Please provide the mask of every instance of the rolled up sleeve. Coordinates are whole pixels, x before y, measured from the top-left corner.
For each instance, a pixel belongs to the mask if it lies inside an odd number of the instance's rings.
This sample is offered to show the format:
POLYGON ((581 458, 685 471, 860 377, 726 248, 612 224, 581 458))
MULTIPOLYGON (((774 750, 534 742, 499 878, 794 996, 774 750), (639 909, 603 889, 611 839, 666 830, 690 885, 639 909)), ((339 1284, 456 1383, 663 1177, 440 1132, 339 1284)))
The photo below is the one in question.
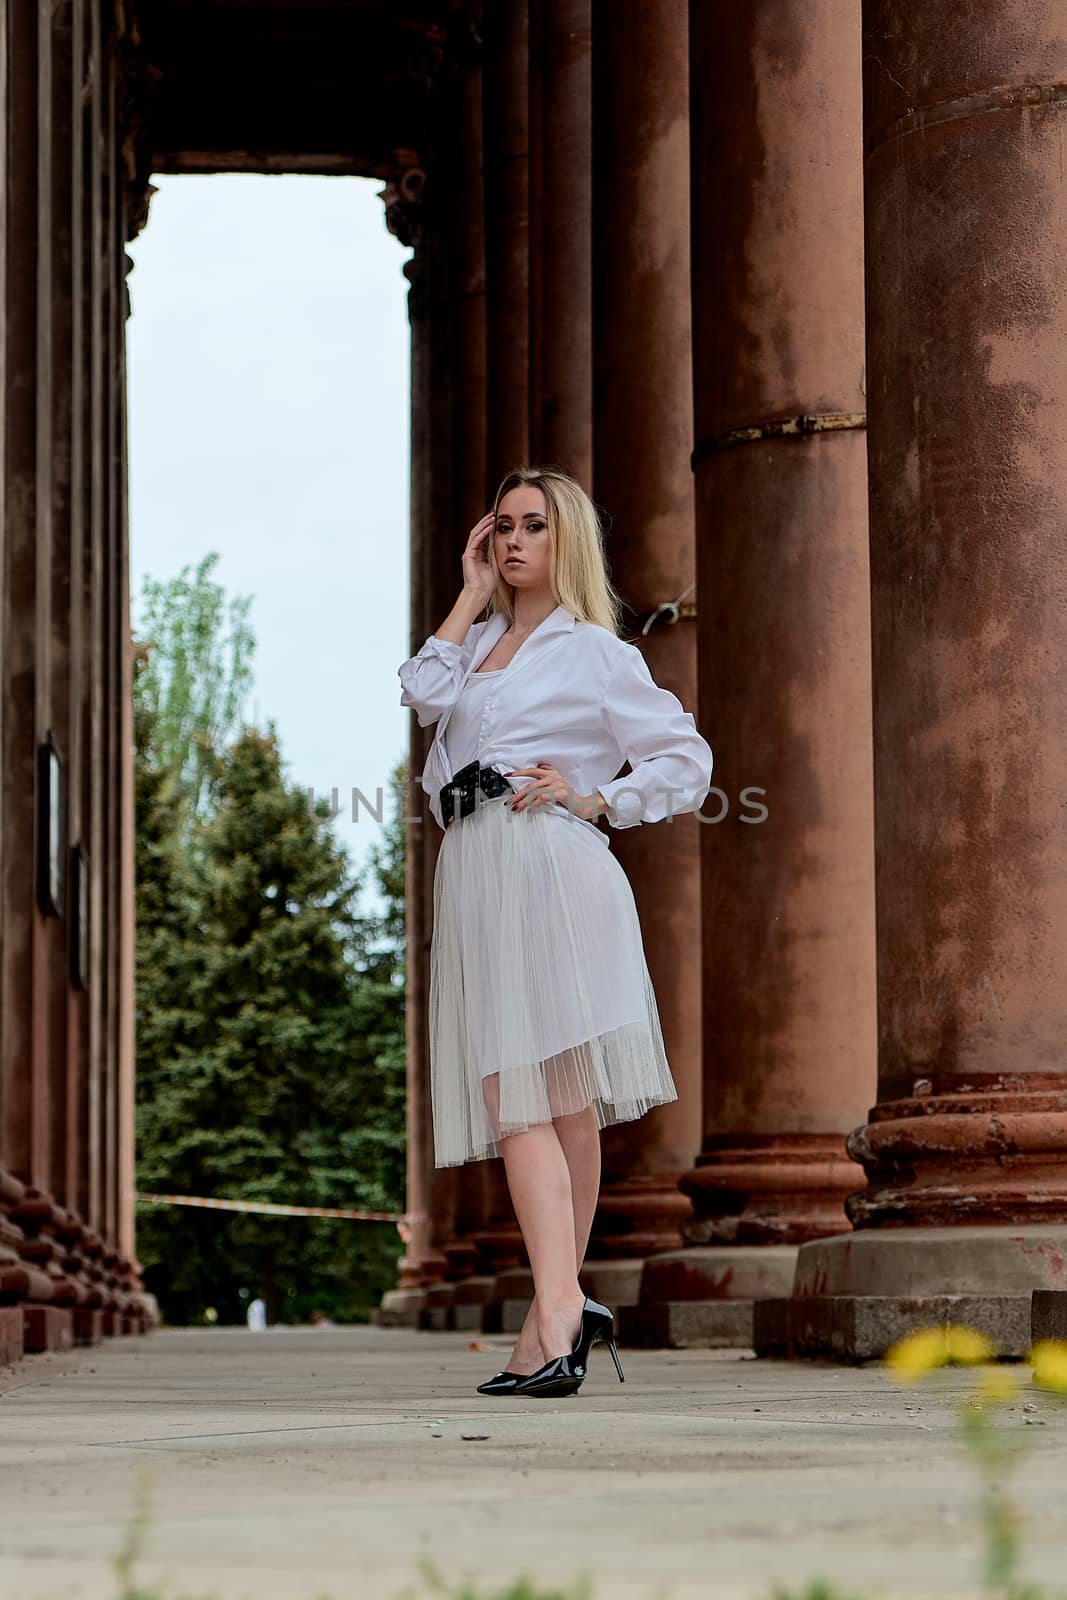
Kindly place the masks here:
POLYGON ((633 645, 624 652, 609 677, 603 707, 604 722, 633 771, 597 787, 608 805, 606 815, 609 825, 618 828, 659 821, 671 816, 699 809, 711 786, 713 756, 710 746, 697 729, 694 718, 673 692, 656 684, 640 651, 633 645))
POLYGON ((425 727, 437 721, 456 698, 462 680, 464 668, 464 646, 430 635, 415 655, 404 662, 397 670, 402 686, 400 705, 414 707, 419 725, 425 727))

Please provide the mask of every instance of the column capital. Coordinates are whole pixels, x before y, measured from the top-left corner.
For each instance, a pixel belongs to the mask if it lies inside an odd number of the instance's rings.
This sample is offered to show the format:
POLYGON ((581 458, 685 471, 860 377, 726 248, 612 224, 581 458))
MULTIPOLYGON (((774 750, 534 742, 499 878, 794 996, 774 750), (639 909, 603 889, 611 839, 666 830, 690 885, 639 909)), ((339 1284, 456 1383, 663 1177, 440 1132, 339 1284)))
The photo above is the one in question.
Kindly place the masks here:
MULTIPOLYGON (((127 5, 116 7, 116 31, 111 59, 118 86, 117 141, 120 181, 124 196, 125 243, 132 242, 147 223, 151 198, 156 191, 151 182, 151 154, 144 141, 145 124, 151 101, 163 79, 162 71, 150 60, 140 32, 136 11, 127 5)), ((91 81, 98 93, 104 90, 107 59, 105 54, 105 73, 96 73, 91 56, 88 70, 91 81)))
POLYGON ((422 196, 428 176, 415 151, 398 151, 395 169, 385 180, 385 187, 377 192, 383 203, 386 229, 404 246, 418 250, 423 243, 424 219, 422 196))

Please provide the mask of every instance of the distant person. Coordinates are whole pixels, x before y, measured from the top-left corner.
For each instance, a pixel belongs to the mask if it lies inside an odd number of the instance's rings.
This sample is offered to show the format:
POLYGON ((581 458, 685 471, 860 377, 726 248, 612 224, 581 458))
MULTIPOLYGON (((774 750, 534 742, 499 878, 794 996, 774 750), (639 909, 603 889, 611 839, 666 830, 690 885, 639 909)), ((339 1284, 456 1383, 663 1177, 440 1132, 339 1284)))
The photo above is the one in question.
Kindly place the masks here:
POLYGON ((664 1045, 632 887, 596 818, 622 829, 699 810, 710 789, 713 753, 675 693, 655 684, 640 648, 620 635, 621 601, 609 581, 599 512, 579 483, 559 468, 523 467, 508 473, 462 550, 462 590, 442 624, 399 669, 403 704, 414 707, 420 727, 438 724, 420 779, 436 821, 445 831, 436 862, 429 988, 431 1102, 436 1168, 502 1156, 511 1196, 532 1267, 535 1295, 506 1369, 478 1387, 481 1393, 557 1397, 579 1389, 592 1343, 606 1341, 621 1381, 611 1309, 583 1295, 578 1279, 600 1187, 600 1130, 678 1098, 664 1045))
POLYGON ((251 1301, 247 1313, 247 1326, 252 1331, 267 1331, 267 1308, 264 1300, 257 1297, 251 1301))

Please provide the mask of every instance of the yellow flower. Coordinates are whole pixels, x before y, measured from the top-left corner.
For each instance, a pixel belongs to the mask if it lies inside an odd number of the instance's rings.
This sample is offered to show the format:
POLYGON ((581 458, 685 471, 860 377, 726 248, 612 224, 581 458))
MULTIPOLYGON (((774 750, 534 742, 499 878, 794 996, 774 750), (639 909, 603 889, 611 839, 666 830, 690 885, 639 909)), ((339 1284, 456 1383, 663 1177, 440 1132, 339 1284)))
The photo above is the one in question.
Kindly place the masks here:
POLYGON ((900 1382, 908 1382, 920 1378, 932 1369, 948 1365, 974 1365, 992 1361, 997 1353, 991 1341, 978 1331, 964 1326, 947 1324, 941 1326, 920 1330, 897 1342, 885 1355, 885 1365, 900 1382))
POLYGON ((1033 1379, 1036 1386, 1067 1395, 1067 1341, 1050 1339, 1039 1341, 1032 1346, 1028 1359, 1033 1368, 1033 1379))
POLYGON ((996 1358, 996 1347, 987 1336, 970 1327, 955 1325, 947 1325, 944 1329, 948 1351, 948 1359, 950 1363, 960 1365, 977 1365, 992 1361, 996 1358))

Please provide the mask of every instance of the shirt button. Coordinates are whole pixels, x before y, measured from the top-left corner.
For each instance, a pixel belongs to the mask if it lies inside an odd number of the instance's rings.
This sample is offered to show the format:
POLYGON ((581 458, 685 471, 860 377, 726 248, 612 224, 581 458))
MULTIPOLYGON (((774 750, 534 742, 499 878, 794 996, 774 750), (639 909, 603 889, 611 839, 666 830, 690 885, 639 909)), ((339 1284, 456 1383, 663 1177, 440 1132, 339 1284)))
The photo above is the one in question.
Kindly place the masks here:
POLYGON ((494 708, 494 704, 491 700, 486 702, 486 708, 490 710, 494 708))

